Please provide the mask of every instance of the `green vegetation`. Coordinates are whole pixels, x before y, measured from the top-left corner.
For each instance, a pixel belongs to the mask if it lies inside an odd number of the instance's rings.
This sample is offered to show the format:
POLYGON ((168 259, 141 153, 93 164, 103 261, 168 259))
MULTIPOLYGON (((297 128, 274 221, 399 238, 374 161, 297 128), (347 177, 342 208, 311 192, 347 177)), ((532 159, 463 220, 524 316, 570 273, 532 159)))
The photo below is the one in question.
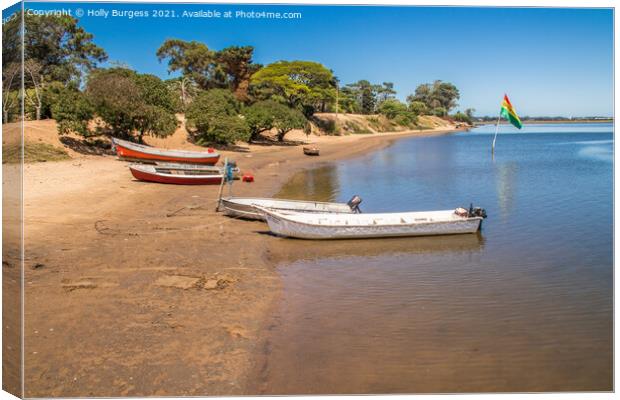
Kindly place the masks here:
POLYGON ((326 111, 328 104, 335 102, 336 95, 335 80, 332 72, 320 63, 306 61, 281 61, 271 64, 261 69, 252 76, 250 83, 250 91, 254 98, 261 100, 269 99, 285 103, 292 108, 301 108, 307 117, 311 116, 316 111, 326 111))
POLYGON ((230 144, 236 141, 247 141, 251 138, 251 133, 247 123, 240 115, 241 105, 230 91, 223 89, 212 89, 212 90, 201 92, 192 103, 189 107, 186 114, 186 126, 198 144, 230 144))
POLYGON ((85 93, 88 101, 94 108, 96 115, 105 123, 104 130, 121 137, 130 138, 136 133, 140 143, 144 134, 161 137, 168 136, 174 132, 178 124, 174 114, 175 108, 174 98, 163 81, 153 75, 139 74, 131 70, 120 68, 95 70, 89 77, 85 93))
POLYGON ((415 93, 407 97, 407 101, 411 108, 415 102, 423 103, 432 114, 441 117, 447 116, 450 110, 457 106, 457 101, 460 97, 460 93, 454 84, 439 80, 437 80, 431 84, 428 83, 420 85, 416 88, 415 93))
MULTIPOLYGON (((35 162, 58 161, 66 160, 70 158, 68 154, 64 149, 60 149, 51 145, 43 143, 26 143, 24 150, 24 162, 35 162)), ((19 163, 21 158, 21 145, 13 145, 11 146, 3 146, 3 163, 19 163)))
POLYGON ((252 62, 254 48, 250 46, 241 47, 234 46, 218 51, 211 50, 203 43, 192 41, 188 42, 176 39, 170 39, 165 41, 157 51, 157 56, 160 61, 168 59, 169 72, 182 71, 183 77, 196 83, 201 89, 206 90, 217 88, 228 88, 234 93, 236 98, 241 101, 247 101, 250 78, 261 66, 252 62))
MULTIPOLYGON (((71 82, 80 82, 84 71, 89 71, 96 67, 97 63, 105 61, 107 57, 107 53, 93 42, 93 36, 78 25, 78 20, 70 16, 62 15, 34 15, 26 12, 24 16, 25 31, 24 44, 24 58, 40 64, 40 75, 48 82, 57 81, 67 84, 71 82)), ((10 64, 19 64, 21 60, 19 41, 10 39, 18 38, 20 18, 13 18, 3 25, 3 69, 10 64)))
POLYGON ((471 118, 466 114, 459 111, 455 114, 452 117, 453 120, 459 122, 470 124, 470 125, 474 123, 473 122, 471 118))
POLYGON ((287 133, 294 129, 303 129, 306 125, 307 121, 304 115, 299 110, 286 107, 279 107, 274 110, 274 127, 277 131, 277 135, 278 141, 282 142, 287 133))
POLYGON ((85 94, 79 91, 62 87, 57 90, 54 90, 50 96, 53 97, 53 103, 51 107, 51 115, 56 119, 58 132, 62 135, 72 133, 76 133, 84 137, 92 136, 92 132, 89 129, 89 122, 93 119, 95 111, 93 106, 88 100, 85 94))
POLYGON ((393 100, 396 93, 393 83, 389 82, 384 82, 381 84, 372 84, 366 80, 359 80, 361 81, 346 85, 341 89, 340 94, 339 105, 342 111, 352 113, 369 114, 373 114, 377 112, 382 103, 389 100, 393 100))
MULTIPOLYGON (((438 81, 421 85, 407 99, 406 104, 396 99, 396 91, 392 82, 373 83, 363 79, 342 86, 332 70, 318 62, 298 60, 282 60, 263 66, 253 61, 254 50, 253 46, 232 46, 217 50, 202 42, 177 39, 165 40, 153 56, 168 65, 168 72, 175 75, 165 82, 153 75, 139 73, 117 62, 113 68, 98 68, 98 64, 108 59, 106 52, 95 43, 93 35, 78 25, 78 20, 69 16, 36 16, 26 13, 25 58, 23 66, 25 117, 31 119, 56 118, 59 135, 75 134, 85 137, 112 135, 142 142, 144 135, 164 137, 174 133, 179 123, 174 113, 185 113, 187 131, 197 144, 229 144, 239 141, 254 141, 267 132, 273 132, 281 142, 292 129, 310 129, 311 121, 328 134, 356 133, 418 127, 418 116, 430 114, 465 122, 472 120, 472 109, 448 116, 457 105, 459 91, 452 83, 438 81), (348 121, 342 126, 332 119, 315 118, 314 114, 321 112, 368 114, 368 122, 348 121)), ((20 18, 13 18, 3 26, 3 122, 11 122, 19 117, 21 73, 19 40, 20 18)))

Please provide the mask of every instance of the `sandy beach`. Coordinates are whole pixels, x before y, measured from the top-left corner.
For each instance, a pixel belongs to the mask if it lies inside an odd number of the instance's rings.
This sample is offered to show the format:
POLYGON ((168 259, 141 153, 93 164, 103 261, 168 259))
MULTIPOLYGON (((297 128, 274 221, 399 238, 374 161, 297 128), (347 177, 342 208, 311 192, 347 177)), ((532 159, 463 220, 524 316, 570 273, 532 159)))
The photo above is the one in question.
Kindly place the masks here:
MULTIPOLYGON (((281 282, 275 270, 273 259, 282 240, 268 235, 265 224, 231 219, 215 212, 218 187, 158 185, 134 181, 125 163, 112 156, 83 155, 69 149, 71 159, 66 161, 26 164, 24 169, 25 261, 25 344, 25 395, 29 397, 192 395, 235 395, 256 393, 257 383, 248 377, 264 349, 260 334, 271 308, 279 298, 281 282)), ((321 157, 305 157, 300 146, 250 146, 244 151, 223 151, 222 156, 236 160, 242 172, 252 172, 255 183, 234 183, 233 194, 242 196, 271 196, 297 171, 381 148, 402 137, 446 133, 455 127, 443 126, 431 130, 343 136, 306 136, 299 132, 290 135, 290 140, 308 141, 321 147, 321 157)), ((26 139, 47 142, 51 121, 27 122, 26 139)), ((169 139, 147 139, 150 144, 171 148, 194 148, 180 131, 169 139)))

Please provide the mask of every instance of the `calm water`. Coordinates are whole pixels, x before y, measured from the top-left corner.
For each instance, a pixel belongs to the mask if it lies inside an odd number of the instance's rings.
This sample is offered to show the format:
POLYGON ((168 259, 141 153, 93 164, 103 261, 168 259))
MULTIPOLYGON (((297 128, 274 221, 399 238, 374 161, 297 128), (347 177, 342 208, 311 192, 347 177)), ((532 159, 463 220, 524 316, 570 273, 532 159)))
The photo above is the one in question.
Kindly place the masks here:
POLYGON ((612 390, 613 204, 613 127, 609 124, 528 125, 520 132, 504 126, 498 138, 495 160, 490 155, 493 127, 480 127, 467 133, 400 140, 390 147, 367 156, 310 171, 295 177, 283 190, 280 197, 346 201, 353 194, 362 195, 364 211, 388 211, 448 209, 471 204, 483 206, 489 213, 480 235, 352 241, 320 242, 279 239, 272 253, 278 259, 285 286, 282 302, 266 335, 268 340, 259 379, 263 393, 385 393, 612 390))

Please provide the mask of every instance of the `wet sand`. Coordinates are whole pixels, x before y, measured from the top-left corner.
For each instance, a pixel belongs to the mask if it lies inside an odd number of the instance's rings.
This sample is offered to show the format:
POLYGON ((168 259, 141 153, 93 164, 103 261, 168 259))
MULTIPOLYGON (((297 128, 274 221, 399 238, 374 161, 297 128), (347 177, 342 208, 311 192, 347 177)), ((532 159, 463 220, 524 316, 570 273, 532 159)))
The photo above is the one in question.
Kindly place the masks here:
MULTIPOLYGON (((125 164, 110 156, 72 155, 72 160, 52 163, 27 164, 24 171, 25 259, 25 396, 30 397, 192 395, 235 395, 256 393, 258 383, 249 377, 263 350, 260 333, 281 293, 281 282, 271 255, 280 241, 266 233, 265 224, 227 218, 215 212, 218 186, 175 186, 144 183, 133 180, 125 164)), ((223 156, 234 158, 242 171, 251 171, 257 180, 253 183, 234 183, 234 195, 272 196, 295 172, 328 162, 354 156, 386 146, 399 137, 440 133, 446 130, 434 130, 338 137, 311 137, 321 148, 321 157, 305 157, 300 146, 252 146, 249 152, 223 152, 223 156)))

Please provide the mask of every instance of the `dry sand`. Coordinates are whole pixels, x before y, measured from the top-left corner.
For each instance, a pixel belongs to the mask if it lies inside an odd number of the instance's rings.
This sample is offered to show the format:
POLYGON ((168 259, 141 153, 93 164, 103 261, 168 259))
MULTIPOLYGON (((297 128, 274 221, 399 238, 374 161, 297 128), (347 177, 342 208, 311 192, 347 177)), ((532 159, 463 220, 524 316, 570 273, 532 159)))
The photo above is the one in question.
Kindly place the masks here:
MULTIPOLYGON (((133 180, 126 163, 118 161, 112 156, 92 156, 70 151, 71 161, 26 164, 24 171, 25 272, 25 396, 30 397, 193 395, 235 395, 256 393, 257 383, 248 379, 263 348, 259 333, 280 293, 280 280, 274 268, 274 255, 283 240, 266 234, 267 228, 263 223, 230 219, 214 212, 218 186, 181 186, 150 184, 133 180)), ((321 157, 305 157, 300 146, 248 146, 247 152, 222 152, 224 156, 235 159, 242 171, 251 171, 257 180, 253 183, 234 183, 234 195, 271 196, 297 171, 384 147, 399 137, 441 133, 453 127, 442 127, 434 130, 345 136, 306 136, 299 132, 292 133, 288 139, 307 140, 320 146, 321 157)), ((52 120, 28 123, 26 137, 57 145, 52 120)), ((194 148, 180 131, 168 140, 148 139, 150 144, 171 148, 194 148)), ((4 335, 16 334, 13 326, 4 335)), ((16 167, 6 165, 4 174, 16 167)), ((17 286, 11 286, 5 300, 17 286)))

